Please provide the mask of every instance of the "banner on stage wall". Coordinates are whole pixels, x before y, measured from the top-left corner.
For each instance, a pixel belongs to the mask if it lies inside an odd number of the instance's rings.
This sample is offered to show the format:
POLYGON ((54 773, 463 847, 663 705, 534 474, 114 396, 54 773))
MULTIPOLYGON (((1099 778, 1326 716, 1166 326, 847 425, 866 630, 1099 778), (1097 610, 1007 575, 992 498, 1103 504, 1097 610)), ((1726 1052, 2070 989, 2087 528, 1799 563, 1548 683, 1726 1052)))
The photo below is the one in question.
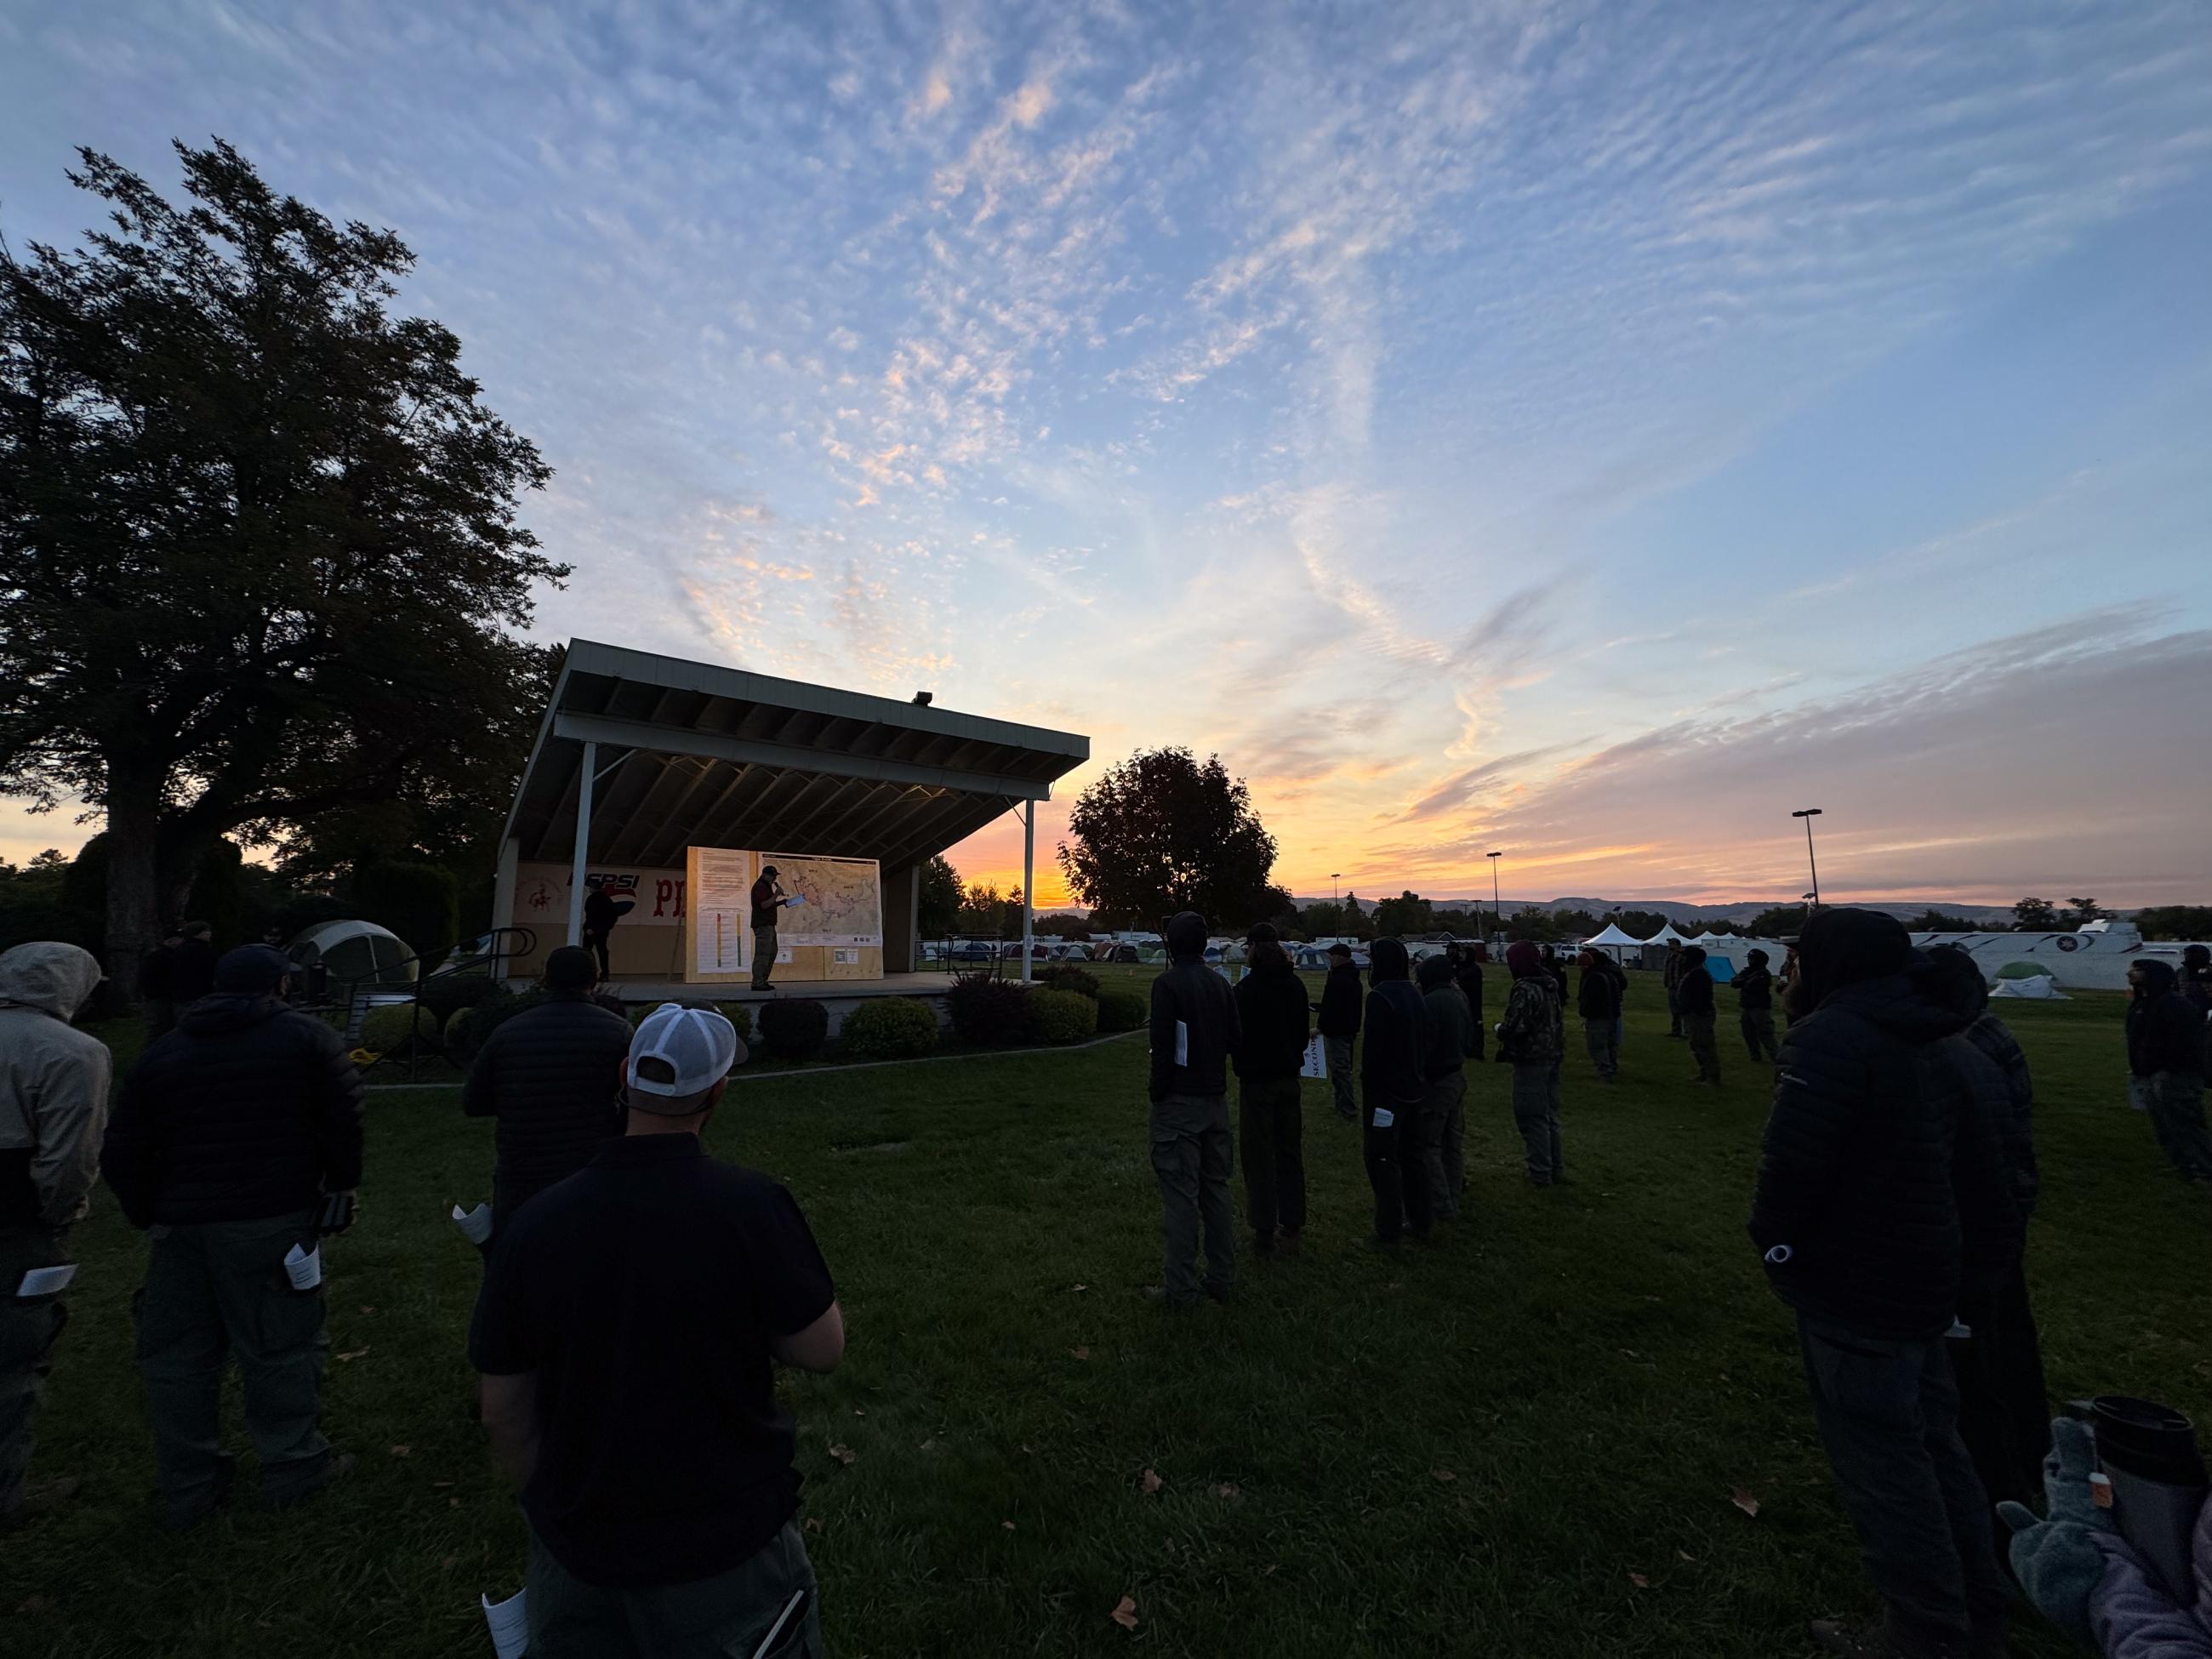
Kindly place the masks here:
MULTIPOLYGON (((586 868, 586 886, 606 890, 616 902, 620 927, 626 928, 681 926, 684 902, 684 872, 656 867, 594 866, 586 868)), ((517 869, 512 924, 543 929, 563 926, 568 916, 572 871, 566 866, 524 862, 517 869)))
POLYGON ((685 900, 691 914, 694 939, 694 973, 731 974, 745 971, 750 962, 750 893, 756 872, 755 855, 743 851, 699 847, 688 849, 687 872, 690 886, 685 900))

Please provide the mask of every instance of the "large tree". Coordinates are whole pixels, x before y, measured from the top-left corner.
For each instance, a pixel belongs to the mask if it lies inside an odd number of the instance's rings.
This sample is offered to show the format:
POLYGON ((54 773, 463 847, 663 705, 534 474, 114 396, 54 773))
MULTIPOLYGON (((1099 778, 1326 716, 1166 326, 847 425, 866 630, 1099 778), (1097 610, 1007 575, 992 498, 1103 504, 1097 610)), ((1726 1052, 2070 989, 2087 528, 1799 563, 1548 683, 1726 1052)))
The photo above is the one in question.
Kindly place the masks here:
POLYGON ((105 938, 111 971, 135 961, 217 836, 280 835, 333 812, 396 798, 501 793, 509 782, 513 689, 542 670, 537 652, 517 639, 537 584, 565 577, 516 519, 519 497, 550 477, 536 448, 482 404, 453 334, 431 319, 386 309, 413 256, 396 235, 355 222, 340 228, 295 198, 276 195, 238 152, 219 142, 205 150, 177 146, 190 203, 177 206, 112 160, 86 149, 70 180, 109 204, 108 224, 69 252, 33 242, 22 259, 0 244, 0 787, 47 807, 73 795, 105 819, 111 848, 105 938))
POLYGON ((916 911, 916 926, 921 938, 941 939, 950 935, 957 925, 962 902, 962 885, 957 871, 942 854, 933 855, 921 867, 916 911))
POLYGON ((2015 919, 2014 928, 2019 931, 2057 931, 2059 925, 2057 908, 2045 898, 2028 896, 2018 900, 2013 908, 2015 919))
POLYGON ((1286 896, 1269 884, 1277 846, 1257 817, 1243 780, 1231 778, 1217 755, 1200 763, 1188 749, 1174 747, 1138 751, 1097 779, 1079 796, 1070 817, 1071 841, 1059 844, 1058 860, 1075 896, 1094 909, 1141 918, 1150 927, 1182 909, 1197 910, 1218 927, 1236 927, 1276 915, 1286 906, 1286 896))

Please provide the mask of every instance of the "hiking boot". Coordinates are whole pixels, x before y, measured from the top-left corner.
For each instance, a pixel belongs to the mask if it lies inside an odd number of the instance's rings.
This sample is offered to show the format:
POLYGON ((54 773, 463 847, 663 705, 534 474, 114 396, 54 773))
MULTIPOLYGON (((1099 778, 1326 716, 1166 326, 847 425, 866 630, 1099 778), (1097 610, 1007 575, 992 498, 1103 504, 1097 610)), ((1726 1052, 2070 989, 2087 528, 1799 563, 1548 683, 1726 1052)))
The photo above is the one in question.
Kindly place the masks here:
POLYGON ((74 1499, 82 1485, 78 1477, 58 1477, 24 1486, 18 1503, 0 1519, 0 1535, 9 1534, 62 1510, 74 1499))
POLYGON ((1197 1297, 1178 1297, 1171 1295, 1164 1285, 1146 1285, 1142 1288, 1142 1294, 1150 1302, 1170 1311, 1184 1312, 1195 1309, 1200 1304, 1197 1297))
POLYGON ((274 1494, 264 1493, 264 1506, 273 1509, 289 1508, 310 1501, 333 1483, 345 1477, 356 1466, 357 1459, 354 1454, 345 1453, 332 1455, 319 1473, 307 1480, 274 1494))
POLYGON ((1279 1229, 1274 1243, 1274 1249, 1277 1255, 1283 1259, 1295 1258, 1298 1254, 1301 1233, 1296 1229, 1279 1229))
POLYGON ((1233 1283, 1224 1284, 1209 1284, 1204 1287, 1204 1294, 1209 1299, 1218 1304, 1227 1304, 1236 1298, 1236 1291, 1233 1283))

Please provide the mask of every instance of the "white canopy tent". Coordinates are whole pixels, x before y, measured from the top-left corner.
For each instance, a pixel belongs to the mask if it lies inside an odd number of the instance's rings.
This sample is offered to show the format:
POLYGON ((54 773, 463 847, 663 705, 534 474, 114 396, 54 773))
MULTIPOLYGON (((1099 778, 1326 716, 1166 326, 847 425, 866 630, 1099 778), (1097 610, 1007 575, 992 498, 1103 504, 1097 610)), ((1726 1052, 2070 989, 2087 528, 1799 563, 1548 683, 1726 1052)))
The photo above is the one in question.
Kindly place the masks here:
POLYGON ((1602 950, 1610 952, 1618 963, 1625 954, 1641 951, 1644 943, 1621 928, 1617 922, 1610 922, 1602 932, 1583 941, 1583 947, 1602 950))
POLYGON ((1675 930, 1670 923, 1667 923, 1648 940, 1643 942, 1646 944, 1662 946, 1671 942, 1686 945, 1693 942, 1675 930))

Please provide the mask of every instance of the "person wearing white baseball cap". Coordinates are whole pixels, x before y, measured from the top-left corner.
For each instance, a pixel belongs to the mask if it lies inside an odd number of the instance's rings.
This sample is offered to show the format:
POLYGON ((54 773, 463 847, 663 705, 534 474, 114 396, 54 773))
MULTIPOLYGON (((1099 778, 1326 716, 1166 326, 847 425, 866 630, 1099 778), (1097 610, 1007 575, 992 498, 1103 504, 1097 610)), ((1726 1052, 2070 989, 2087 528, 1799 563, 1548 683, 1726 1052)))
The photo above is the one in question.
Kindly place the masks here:
POLYGON ((842 1359, 845 1330, 829 1271, 796 1200, 771 1177, 708 1158, 701 1139, 744 1050, 729 1021, 712 1010, 664 1003, 635 1033, 626 1066, 627 1133, 604 1144, 584 1170, 541 1193, 497 1238, 470 1342, 492 1448, 518 1486, 532 1536, 525 1601, 532 1659, 585 1656, 822 1655, 815 1576, 796 1523, 799 1477, 792 1465, 793 1430, 775 1400, 774 1364, 827 1373, 842 1359))

